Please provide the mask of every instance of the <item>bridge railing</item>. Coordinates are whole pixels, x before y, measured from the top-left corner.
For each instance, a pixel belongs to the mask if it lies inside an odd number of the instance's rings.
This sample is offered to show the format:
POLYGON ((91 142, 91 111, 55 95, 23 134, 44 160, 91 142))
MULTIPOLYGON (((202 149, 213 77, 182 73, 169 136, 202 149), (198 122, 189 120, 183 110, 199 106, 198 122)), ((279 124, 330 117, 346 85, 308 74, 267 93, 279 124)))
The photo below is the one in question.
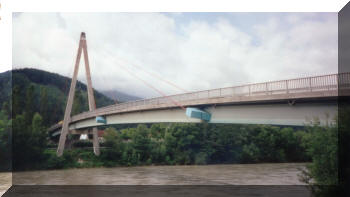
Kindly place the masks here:
POLYGON ((104 114, 110 112, 130 110, 165 105, 175 105, 172 100, 174 100, 179 103, 185 103, 186 101, 208 99, 226 97, 234 97, 247 98, 256 96, 284 94, 286 95, 296 93, 301 93, 325 91, 338 90, 338 83, 340 87, 345 87, 350 88, 350 73, 342 73, 340 74, 335 74, 319 76, 285 80, 267 82, 263 83, 258 83, 238 86, 214 89, 181 94, 174 95, 166 97, 161 97, 127 102, 99 108, 92 112, 85 112, 75 116, 76 119, 85 118, 91 116, 94 112, 94 115, 104 114))

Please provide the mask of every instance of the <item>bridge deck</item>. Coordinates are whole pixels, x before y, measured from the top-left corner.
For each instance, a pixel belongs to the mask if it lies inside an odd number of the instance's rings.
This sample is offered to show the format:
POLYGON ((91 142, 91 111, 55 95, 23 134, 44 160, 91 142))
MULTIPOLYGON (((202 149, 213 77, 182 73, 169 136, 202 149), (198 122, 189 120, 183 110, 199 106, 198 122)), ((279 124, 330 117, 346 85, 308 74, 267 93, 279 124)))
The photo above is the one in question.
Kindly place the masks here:
MULTIPOLYGON (((303 78, 252 84, 223 88, 201 91, 175 95, 164 97, 153 98, 129 102, 102 107, 90 112, 86 112, 76 115, 71 118, 71 122, 76 122, 82 120, 99 116, 137 111, 153 110, 158 109, 174 108, 179 107, 171 101, 173 100, 184 106, 212 105, 229 104, 256 103, 267 101, 275 101, 301 99, 315 99, 331 97, 338 97, 338 89, 350 89, 350 73, 342 73, 340 74, 336 74, 303 78)), ((57 130, 61 126, 57 124, 52 127, 48 130, 57 130)))

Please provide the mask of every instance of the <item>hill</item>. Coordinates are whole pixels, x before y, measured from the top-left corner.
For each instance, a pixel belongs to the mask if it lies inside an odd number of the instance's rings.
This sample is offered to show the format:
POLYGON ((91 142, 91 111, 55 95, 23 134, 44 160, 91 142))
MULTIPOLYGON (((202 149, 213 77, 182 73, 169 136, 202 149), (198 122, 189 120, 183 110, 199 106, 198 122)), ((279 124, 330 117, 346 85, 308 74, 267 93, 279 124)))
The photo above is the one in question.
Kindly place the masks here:
POLYGON ((102 91, 102 93, 112 99, 117 101, 118 103, 123 102, 138 100, 142 99, 142 98, 135 96, 134 96, 127 94, 124 93, 116 90, 109 90, 107 91, 102 91))
MULTIPOLYGON (((5 72, 0 74, 0 87, 1 91, 0 98, 0 106, 2 106, 6 103, 12 103, 12 114, 14 118, 18 114, 22 114, 25 110, 28 99, 33 98, 32 104, 33 113, 38 112, 43 116, 45 125, 49 126, 63 119, 64 112, 71 81, 71 79, 67 77, 58 74, 36 69, 24 68, 26 69, 17 69, 5 72), (13 97, 11 102, 11 93, 13 97)), ((72 114, 76 114, 88 110, 87 91, 87 86, 78 80, 76 87, 75 100, 73 106, 72 114)), ((106 106, 114 103, 115 102, 98 91, 94 90, 94 94, 96 102, 96 107, 106 106)))

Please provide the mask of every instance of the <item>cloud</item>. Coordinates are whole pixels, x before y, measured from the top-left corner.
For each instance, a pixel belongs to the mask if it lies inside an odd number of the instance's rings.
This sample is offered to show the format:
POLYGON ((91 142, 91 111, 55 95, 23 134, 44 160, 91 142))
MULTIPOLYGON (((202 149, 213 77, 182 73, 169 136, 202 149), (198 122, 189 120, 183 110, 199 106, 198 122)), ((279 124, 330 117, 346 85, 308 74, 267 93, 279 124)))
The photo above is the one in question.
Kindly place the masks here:
MULTIPOLYGON (((323 13, 309 14, 305 13, 275 14, 263 15, 262 20, 254 21, 241 17, 239 23, 235 23, 238 17, 233 18, 229 13, 217 15, 207 13, 198 18, 193 17, 194 13, 188 14, 136 13, 83 13, 79 14, 67 13, 52 14, 46 13, 23 13, 13 17, 13 61, 14 67, 33 67, 59 73, 68 76, 72 75, 80 32, 86 31, 90 64, 94 88, 101 90, 117 89, 126 93, 147 97, 160 96, 157 92, 151 89, 128 72, 131 72, 169 95, 182 92, 147 73, 154 73, 189 91, 231 86, 255 82, 260 82, 313 75, 333 73, 337 72, 337 13, 323 13)), ((79 79, 85 81, 84 64, 80 64, 79 79)), ((261 14, 251 13, 253 16, 261 14)))

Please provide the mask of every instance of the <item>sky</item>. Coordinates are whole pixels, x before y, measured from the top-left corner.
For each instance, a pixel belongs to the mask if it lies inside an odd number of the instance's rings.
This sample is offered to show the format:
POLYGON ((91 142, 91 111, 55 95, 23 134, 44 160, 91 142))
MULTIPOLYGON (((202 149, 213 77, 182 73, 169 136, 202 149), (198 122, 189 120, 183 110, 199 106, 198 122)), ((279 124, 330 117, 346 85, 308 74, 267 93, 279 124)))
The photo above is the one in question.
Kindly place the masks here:
MULTIPOLYGON (((93 87, 98 90, 118 90, 125 93, 146 98, 161 96, 158 92, 148 86, 153 86, 165 94, 169 95, 190 91, 195 91, 253 83, 335 73, 338 71, 338 28, 337 13, 321 13, 13 13, 13 49, 12 56, 13 68, 36 68, 72 77, 80 35, 81 31, 86 33, 92 81, 93 87), (158 78, 166 79, 181 88, 176 88, 158 78)), ((85 72, 82 58, 80 65, 78 80, 85 82, 85 72)))

